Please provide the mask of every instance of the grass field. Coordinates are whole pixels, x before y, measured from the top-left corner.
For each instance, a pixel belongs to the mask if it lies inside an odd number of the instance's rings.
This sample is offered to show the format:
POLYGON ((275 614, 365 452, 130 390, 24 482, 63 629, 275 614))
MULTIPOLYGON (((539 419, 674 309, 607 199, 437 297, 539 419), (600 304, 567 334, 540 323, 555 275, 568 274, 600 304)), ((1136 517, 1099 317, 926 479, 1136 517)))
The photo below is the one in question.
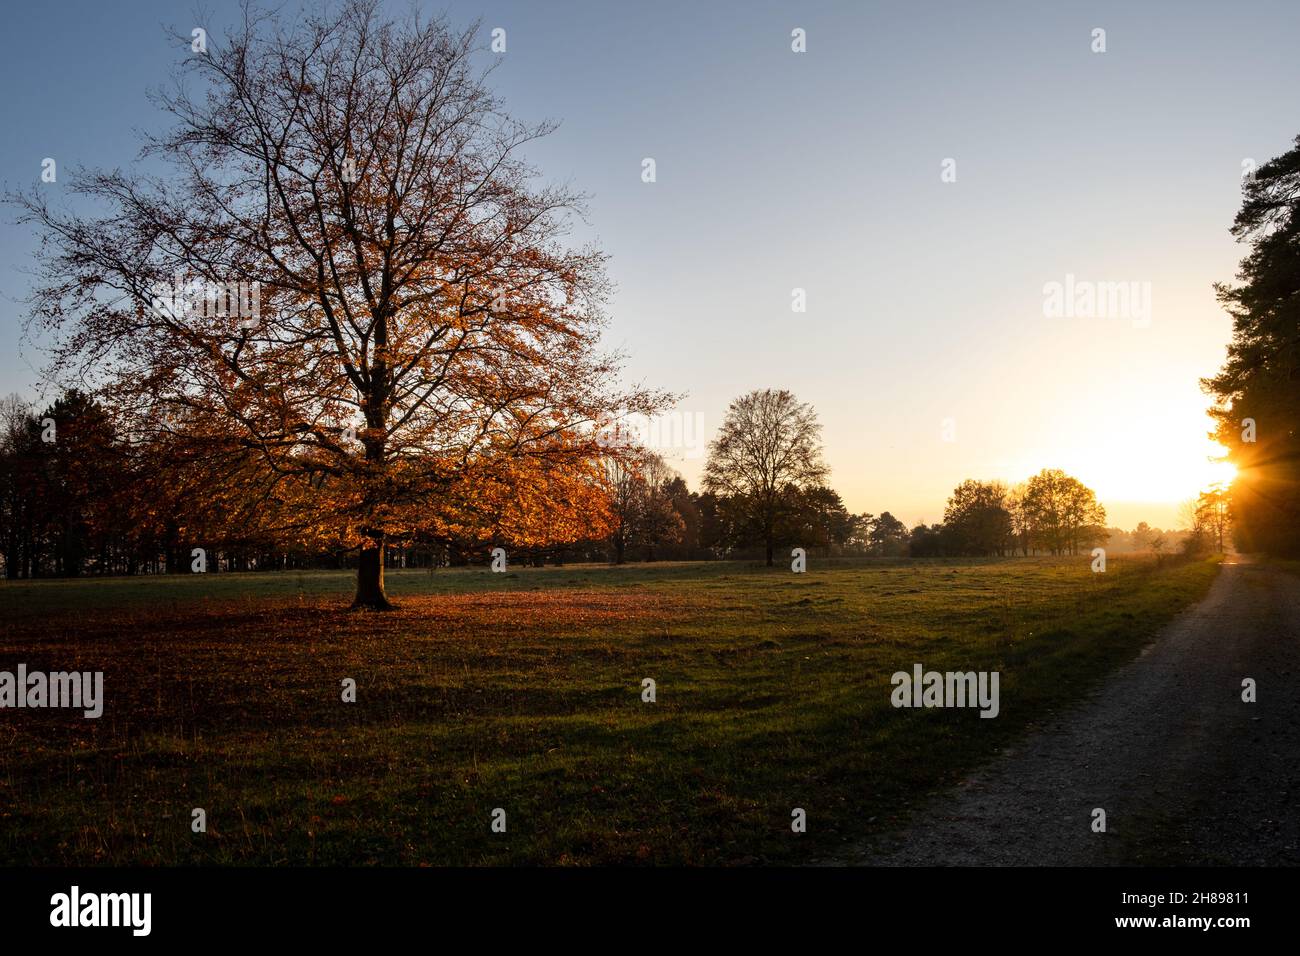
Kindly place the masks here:
POLYGON ((806 575, 740 563, 580 566, 488 573, 485 569, 389 572, 389 593, 402 607, 390 614, 348 613, 351 579, 342 572, 229 575, 0 584, 0 670, 103 670, 107 704, 98 721, 68 711, 0 710, 0 864, 222 864, 788 863, 808 860, 897 825, 916 798, 940 788, 1138 651, 1159 625, 1205 593, 1217 569, 1215 561, 1163 565, 1119 554, 1102 574, 1089 573, 1089 558, 933 562, 812 561, 806 575), (1001 671, 1001 716, 989 721, 970 709, 907 710, 890 707, 890 675, 920 662, 928 669, 1001 671), (808 833, 791 833, 793 807, 807 810, 808 833), (208 833, 190 832, 194 807, 207 811, 208 833), (357 703, 340 701, 342 679, 357 680, 357 703), (491 813, 505 808, 507 833, 490 832, 491 813), (656 680, 657 702, 642 703, 641 681, 656 680))

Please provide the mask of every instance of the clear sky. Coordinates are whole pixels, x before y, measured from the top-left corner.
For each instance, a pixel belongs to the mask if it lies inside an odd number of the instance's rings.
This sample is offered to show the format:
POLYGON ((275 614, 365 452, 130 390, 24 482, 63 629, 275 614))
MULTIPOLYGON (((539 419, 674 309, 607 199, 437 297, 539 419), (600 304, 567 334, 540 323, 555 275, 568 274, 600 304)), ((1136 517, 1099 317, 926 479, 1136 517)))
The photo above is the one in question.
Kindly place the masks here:
MULTIPOLYGON (((1214 477, 1198 379, 1219 367, 1231 329, 1210 284, 1232 278, 1242 250, 1226 232, 1239 203, 1242 163, 1275 157, 1300 130, 1300 5, 1294 2, 1144 3, 526 2, 420 4, 462 23, 507 30, 493 84, 519 119, 560 119, 561 130, 529 153, 548 178, 570 181, 591 195, 590 223, 580 233, 604 246, 617 287, 608 344, 626 351, 631 378, 687 394, 677 411, 711 435, 731 398, 756 387, 788 387, 820 412, 833 484, 851 509, 935 522, 952 487, 968 476, 1019 481, 1043 467, 1062 467, 1097 489, 1115 524, 1176 525, 1177 505, 1214 477), (1074 282, 1131 282, 1150 291, 1149 315, 1045 315, 1045 285, 1074 282), (793 29, 806 30, 806 53, 791 51, 793 29), (655 159, 657 181, 642 182, 642 159, 655 159), (791 311, 795 288, 806 290, 807 312, 791 311), (1105 29, 1105 53, 1092 52, 1096 28, 1105 29), (944 160, 955 160, 955 181, 943 182, 944 160)), ((128 166, 137 154, 133 129, 160 125, 145 91, 163 83, 179 54, 161 28, 203 26, 216 35, 235 5, 215 2, 201 18, 176 2, 48 2, 7 6, 0 48, 3 93, 0 183, 12 189, 36 182, 43 157, 56 157, 62 179, 77 165, 128 166)), ((0 230, 0 390, 36 398, 41 354, 22 339, 23 304, 35 244, 6 214, 0 230)), ((693 486, 703 460, 668 449, 693 486)))

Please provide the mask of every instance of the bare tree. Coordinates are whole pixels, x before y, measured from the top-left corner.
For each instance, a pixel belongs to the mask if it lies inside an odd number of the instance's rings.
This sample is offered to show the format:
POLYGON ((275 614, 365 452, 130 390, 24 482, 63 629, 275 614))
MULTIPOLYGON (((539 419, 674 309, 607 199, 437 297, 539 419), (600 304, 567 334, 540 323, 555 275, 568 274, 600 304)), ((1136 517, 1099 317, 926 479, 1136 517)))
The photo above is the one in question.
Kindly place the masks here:
POLYGON ((628 547, 643 546, 647 560, 653 560, 656 546, 679 542, 684 529, 683 522, 672 503, 670 485, 677 476, 660 455, 642 447, 633 445, 606 460, 606 476, 614 522, 610 537, 616 564, 624 564, 628 547))
POLYGON ((753 391, 732 401, 717 437, 709 445, 703 485, 707 492, 735 498, 759 531, 766 548, 766 565, 773 566, 776 527, 792 489, 802 489, 822 483, 829 472, 822 458, 821 427, 811 405, 798 402, 790 391, 766 389, 753 391))
POLYGON ((1032 547, 1036 547, 1037 543, 1033 541, 1033 516, 1030 505, 1026 502, 1027 484, 1023 482, 1012 487, 1008 492, 1006 505, 1011 518, 1011 531, 1013 542, 1019 546, 1023 555, 1028 556, 1032 547))
POLYGON ((1224 552, 1226 535, 1231 522, 1231 500, 1229 490, 1220 484, 1216 484, 1200 494, 1197 500, 1197 511, 1202 522, 1215 542, 1218 552, 1224 552))
POLYGON ((606 461, 606 478, 608 483, 610 504, 614 519, 610 537, 616 564, 621 565, 625 563, 627 547, 635 541, 639 474, 635 460, 629 455, 609 457, 606 461))
POLYGON ((640 498, 637 510, 638 542, 644 549, 646 561, 654 561, 657 547, 680 543, 684 530, 684 521, 674 506, 670 489, 673 482, 679 476, 658 454, 649 454, 641 473, 640 498))

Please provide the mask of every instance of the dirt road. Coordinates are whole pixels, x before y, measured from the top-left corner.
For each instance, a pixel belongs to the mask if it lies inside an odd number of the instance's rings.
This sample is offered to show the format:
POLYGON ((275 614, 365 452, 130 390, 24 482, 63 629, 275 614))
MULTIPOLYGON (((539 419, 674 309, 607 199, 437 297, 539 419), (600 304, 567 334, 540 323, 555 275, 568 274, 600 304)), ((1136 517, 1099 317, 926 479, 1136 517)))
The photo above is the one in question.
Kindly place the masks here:
POLYGON ((1086 700, 1048 720, 1018 745, 966 780, 955 792, 919 809, 909 830, 849 854, 837 862, 870 865, 1300 865, 1300 577, 1239 558, 1229 558, 1205 600, 1165 627, 1141 656, 1116 673, 1086 700), (1257 703, 1242 702, 1242 680, 1249 677, 1257 682, 1257 703), (1092 832, 1092 811, 1099 807, 1106 811, 1106 833, 1092 832))

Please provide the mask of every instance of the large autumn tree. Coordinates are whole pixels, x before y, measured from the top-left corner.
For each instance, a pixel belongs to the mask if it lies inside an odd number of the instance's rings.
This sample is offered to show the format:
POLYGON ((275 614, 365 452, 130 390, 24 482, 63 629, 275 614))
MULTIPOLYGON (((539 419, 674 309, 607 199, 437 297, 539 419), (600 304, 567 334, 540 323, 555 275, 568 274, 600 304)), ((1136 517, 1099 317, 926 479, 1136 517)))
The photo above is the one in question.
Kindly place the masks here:
POLYGON ((1251 249, 1241 263, 1235 284, 1225 283, 1216 286, 1218 298, 1233 318, 1233 335, 1222 370, 1201 384, 1217 399, 1211 414, 1216 420, 1215 438, 1226 448, 1239 473, 1230 490, 1235 536, 1239 548, 1288 555, 1300 554, 1300 139, 1297 135, 1293 149, 1263 165, 1243 183, 1244 201, 1230 231, 1251 249))
POLYGON ((248 483, 270 502, 265 516, 290 516, 298 534, 332 536, 359 550, 356 607, 387 608, 383 579, 385 542, 417 529, 460 534, 508 526, 516 542, 543 537, 557 519, 576 534, 610 448, 593 434, 621 414, 655 412, 661 396, 618 388, 616 360, 597 348, 607 287, 603 253, 568 242, 569 227, 583 200, 567 188, 541 185, 521 150, 553 128, 512 120, 488 86, 473 28, 458 32, 442 19, 384 20, 376 0, 353 0, 298 19, 247 9, 238 28, 185 57, 176 89, 157 98, 172 122, 168 133, 147 139, 143 155, 163 172, 82 172, 66 177, 75 207, 50 201, 54 187, 40 187, 18 200, 45 236, 45 278, 34 299, 34 317, 57 342, 53 373, 93 374, 113 409, 134 414, 131 432, 146 441, 151 429, 242 463, 251 451, 266 471, 248 483), (245 311, 209 292, 238 283, 245 311), (189 295, 159 294, 181 282, 189 295))

